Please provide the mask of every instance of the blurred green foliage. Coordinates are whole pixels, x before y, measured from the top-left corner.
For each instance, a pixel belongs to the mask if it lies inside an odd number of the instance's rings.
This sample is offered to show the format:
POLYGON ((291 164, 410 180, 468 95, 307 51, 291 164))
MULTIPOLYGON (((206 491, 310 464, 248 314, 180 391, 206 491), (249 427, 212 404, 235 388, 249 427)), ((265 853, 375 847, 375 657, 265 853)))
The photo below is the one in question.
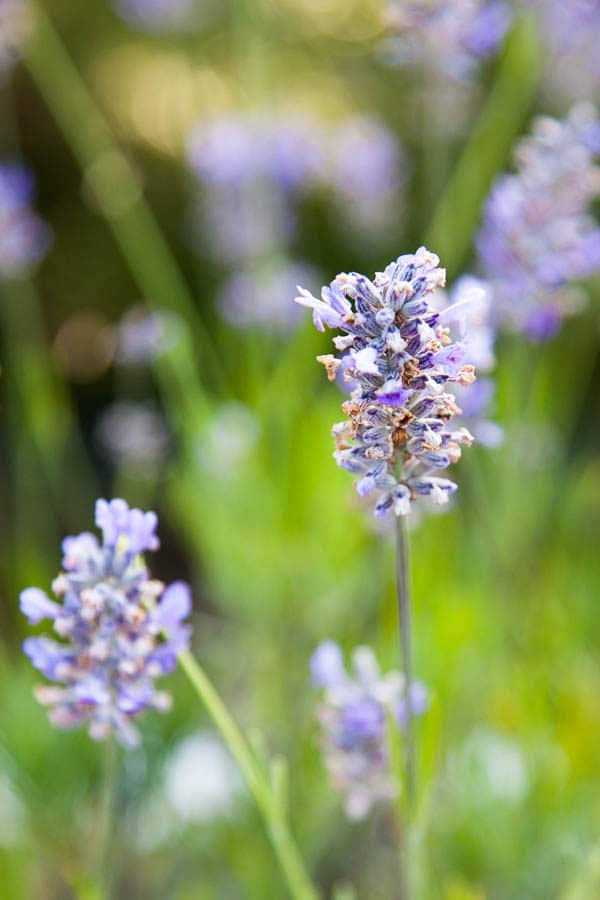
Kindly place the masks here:
MULTIPOLYGON (((330 426, 339 418, 340 397, 313 360, 329 343, 306 323, 285 337, 238 331, 220 322, 213 302, 218 274, 208 260, 196 257, 182 235, 187 199, 182 140, 196 118, 219 106, 276 105, 291 96, 328 114, 337 109, 376 113, 395 129, 410 154, 413 172, 407 213, 377 246, 352 244, 322 201, 301 211, 300 251, 330 279, 341 269, 372 270, 430 238, 432 250, 445 249, 453 275, 467 265, 484 192, 536 108, 537 44, 529 25, 522 22, 475 92, 463 134, 426 134, 427 115, 412 77, 382 66, 373 51, 379 34, 377 3, 231 3, 197 35, 146 38, 127 29, 101 0, 76 11, 64 0, 43 4, 65 41, 74 67, 41 22, 26 59, 1 91, 3 156, 21 153, 36 173, 40 211, 54 228, 54 247, 32 282, 1 285, 2 431, 0 722, 0 894, 4 900, 97 900, 88 876, 101 778, 102 751, 83 734, 55 732, 30 694, 36 678, 18 649, 25 630, 17 610, 17 590, 30 584, 47 585, 58 568, 61 535, 90 528, 93 496, 119 494, 160 512, 162 542, 157 577, 190 577, 195 589, 195 649, 240 723, 259 734, 268 754, 282 753, 290 764, 290 811, 295 833, 324 896, 389 900, 397 890, 395 825, 385 809, 363 824, 346 823, 321 761, 306 661, 318 641, 331 636, 347 646, 373 644, 386 668, 398 664, 391 541, 374 531, 355 498, 350 480, 331 460, 330 426), (115 365, 85 371, 59 348, 61 329, 83 311, 99 333, 142 297, 151 307, 176 311, 184 324, 178 341, 143 377, 129 378, 115 365), (99 415, 113 399, 152 399, 160 406, 174 436, 170 456, 149 476, 105 463, 93 439, 99 415), (245 404, 256 418, 258 439, 230 469, 208 471, 202 454, 215 413, 230 400, 245 404)), ((412 532, 416 672, 433 689, 433 707, 419 727, 422 900, 591 900, 599 896, 600 622, 596 604, 600 579, 598 285, 593 284, 589 311, 572 320, 553 344, 533 349, 507 337, 498 348, 498 414, 507 438, 499 450, 472 449, 460 464, 458 500, 453 511, 421 520, 412 532)), ((180 673, 171 679, 175 702, 169 715, 145 717, 143 746, 120 761, 113 840, 114 896, 128 900, 280 898, 286 895, 255 809, 243 793, 224 814, 163 827, 165 761, 182 738, 211 726, 180 673)))

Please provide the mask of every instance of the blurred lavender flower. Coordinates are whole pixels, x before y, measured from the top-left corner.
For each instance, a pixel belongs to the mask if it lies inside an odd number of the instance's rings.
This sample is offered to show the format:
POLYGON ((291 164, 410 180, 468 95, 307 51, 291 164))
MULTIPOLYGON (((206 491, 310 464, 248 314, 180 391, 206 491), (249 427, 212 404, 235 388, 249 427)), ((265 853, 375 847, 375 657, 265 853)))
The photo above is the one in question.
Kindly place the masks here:
POLYGON ((189 144, 189 158, 191 170, 203 186, 203 201, 198 210, 199 230, 210 235, 211 244, 207 249, 216 258, 225 262, 238 262, 276 251, 291 240, 297 223, 292 200, 307 190, 321 176, 323 164, 318 130, 315 125, 304 118, 289 116, 275 120, 264 115, 254 114, 246 116, 225 116, 197 126, 192 133, 189 144))
POLYGON ((598 44, 600 40, 600 4, 594 0, 521 0, 523 6, 533 8, 537 14, 540 30, 545 42, 547 64, 544 83, 545 88, 550 87, 552 93, 569 100, 586 99, 600 87, 600 58, 598 54, 598 44))
POLYGON ((99 442, 114 464, 128 466, 135 472, 141 473, 153 471, 155 467, 166 455, 169 442, 169 434, 163 417, 149 404, 124 401, 118 401, 109 406, 102 414, 96 428, 96 434, 99 442))
POLYGON ((381 122, 373 117, 356 115, 343 120, 334 129, 329 138, 330 154, 329 184, 337 195, 343 218, 366 229, 380 229, 398 216, 400 206, 399 191, 407 176, 408 164, 396 136, 381 122))
POLYGON ((435 294, 436 305, 441 314, 440 319, 444 325, 449 326, 458 336, 466 348, 467 357, 477 370, 478 376, 476 383, 465 387, 459 384, 453 385, 452 390, 461 412, 458 422, 468 428, 478 442, 489 447, 495 447, 502 443, 504 435, 501 427, 490 418, 494 405, 495 383, 491 375, 496 363, 494 348, 496 334, 492 319, 492 292, 490 286, 483 280, 471 275, 464 275, 456 281, 449 293, 440 291, 435 294))
POLYGON ((196 0, 115 0, 115 9, 122 19, 132 26, 150 32, 172 31, 185 30, 198 24, 201 8, 204 4, 196 0))
POLYGON ((511 24, 512 16, 509 4, 503 0, 413 0, 409 3, 402 0, 391 0, 386 11, 387 23, 397 33, 384 43, 384 54, 390 62, 397 65, 419 65, 438 70, 460 81, 469 81, 475 76, 480 61, 495 54, 511 24))
POLYGON ((226 116, 198 126, 192 133, 189 144, 190 168, 203 187, 202 201, 196 212, 198 231, 210 235, 210 253, 220 261, 237 263, 266 254, 273 254, 290 243, 296 232, 298 202, 313 190, 325 188, 331 191, 343 216, 366 228, 383 228, 398 211, 398 192, 405 176, 406 164, 395 135, 376 119, 365 116, 350 117, 333 126, 326 126, 307 117, 290 115, 276 119, 263 113, 244 116, 226 116))
MULTIPOLYGON (((327 767, 334 786, 344 797, 347 816, 356 820, 365 818, 376 803, 392 799, 396 793, 396 787, 390 767, 389 746, 389 724, 395 720, 400 728, 406 725, 408 697, 403 677, 398 671, 382 676, 373 653, 368 647, 357 647, 352 655, 353 672, 349 675, 345 668, 341 649, 334 641, 326 641, 319 646, 311 658, 311 671, 313 683, 324 691, 318 714, 322 729, 323 748, 327 767)), ((424 685, 413 681, 410 692, 411 715, 422 715, 428 707, 428 695, 424 685)))
POLYGON ((522 332, 533 341, 547 340, 557 334, 563 316, 576 311, 585 301, 585 294, 573 283, 600 270, 600 230, 590 213, 590 204, 600 193, 600 171, 593 161, 598 148, 599 123, 594 108, 588 105, 580 105, 573 108, 564 122, 543 116, 535 120, 532 135, 518 144, 515 153, 517 173, 502 176, 496 180, 486 204, 483 224, 477 240, 483 274, 492 287, 494 298, 494 313, 499 320, 522 332))
POLYGON ((32 664, 57 686, 36 687, 36 698, 49 708, 49 718, 56 727, 71 728, 88 721, 90 736, 96 740, 106 739, 113 732, 125 747, 134 747, 140 738, 131 720, 146 708, 168 709, 170 696, 155 689, 154 679, 175 669, 178 653, 188 646, 190 628, 182 623, 192 610, 188 585, 177 581, 165 589, 162 583, 151 579, 140 554, 158 549, 159 542, 155 532, 158 517, 153 513, 129 508, 124 500, 97 500, 95 520, 103 535, 102 546, 94 534, 84 532, 63 542, 63 570, 52 584, 54 593, 63 602, 54 602, 39 588, 28 588, 20 594, 20 607, 32 626, 49 617, 57 635, 67 640, 59 642, 44 636, 26 638, 23 647, 32 664))
POLYGON ((181 322, 175 313, 165 311, 155 312, 148 312, 144 306, 140 305, 131 308, 123 317, 117 327, 116 344, 117 342, 116 361, 124 365, 145 365, 151 363, 164 352, 173 348, 181 337, 181 322))
POLYGON ((309 265, 299 262, 280 260, 273 263, 254 266, 234 273, 224 284, 218 300, 218 307, 224 319, 238 328, 258 327, 270 331, 282 333, 288 331, 298 322, 298 310, 291 308, 287 299, 299 282, 314 284, 318 283, 318 277, 315 270, 309 265))
POLYGON ((31 11, 28 0, 0 0, 0 76, 9 72, 17 61, 19 57, 20 47, 26 37, 31 25, 31 11))
POLYGON ((341 274, 322 290, 320 300, 301 287, 296 302, 313 310, 313 319, 317 329, 336 328, 343 333, 332 341, 342 356, 328 354, 316 358, 324 364, 331 381, 340 370, 358 385, 342 408, 349 418, 332 429, 337 447, 334 455, 338 465, 359 476, 356 487, 360 497, 373 493, 378 497, 374 512, 377 517, 392 511, 397 515, 407 515, 416 496, 428 496, 433 503, 444 504, 457 485, 438 474, 461 456, 460 444, 470 444, 473 438, 465 428, 449 429, 449 421, 460 412, 453 395, 444 389, 454 384, 470 385, 475 379, 473 365, 466 364, 467 352, 465 341, 453 342, 448 328, 428 296, 444 284, 445 272, 438 267, 439 258, 422 247, 416 253, 399 257, 372 281, 357 273, 341 274))
POLYGON ((31 206, 34 184, 33 176, 26 167, 18 163, 0 163, 0 278, 5 279, 22 277, 44 257, 50 242, 50 229, 33 211, 31 206))

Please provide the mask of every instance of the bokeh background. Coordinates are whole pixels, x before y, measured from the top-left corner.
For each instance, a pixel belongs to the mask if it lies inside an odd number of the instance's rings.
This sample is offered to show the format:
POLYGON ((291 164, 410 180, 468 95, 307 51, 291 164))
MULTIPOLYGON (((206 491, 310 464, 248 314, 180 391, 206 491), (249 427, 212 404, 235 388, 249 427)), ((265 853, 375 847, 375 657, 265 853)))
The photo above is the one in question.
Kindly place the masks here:
MULTIPOLYGON (((557 3, 519 6, 493 54, 445 59, 446 42, 414 58, 392 40, 381 0, 251 0, 176 2, 46 0, 32 9, 23 58, 6 67, 0 90, 0 161, 22 160, 36 177, 31 203, 48 229, 35 230, 39 263, 0 278, 1 379, 0 582, 0 894, 3 900, 94 900, 98 895, 87 877, 101 778, 102 750, 83 733, 57 733, 31 695, 37 677, 19 649, 27 628, 18 608, 18 592, 30 583, 46 587, 59 569, 61 536, 92 528, 94 498, 116 496, 159 513, 161 548, 153 567, 157 578, 188 578, 194 589, 194 649, 240 723, 290 764, 290 818, 303 854, 325 897, 387 899, 396 896, 395 827, 385 807, 360 823, 347 822, 322 761, 307 659, 320 640, 334 638, 347 648, 369 642, 386 669, 399 665, 391 539, 364 511, 348 477, 331 459, 331 425, 340 418, 341 393, 313 360, 331 346, 292 303, 297 282, 314 291, 344 269, 370 273, 424 243, 440 255, 450 279, 478 268, 475 239, 492 179, 512 166, 511 149, 539 112, 563 117, 577 98, 593 99, 599 84, 587 43, 559 48, 552 30, 557 3)), ((458 900, 593 900, 600 895, 600 577, 599 284, 591 278, 584 286, 586 301, 550 342, 532 343, 515 331, 497 337, 495 418, 504 438, 466 452, 457 469, 458 493, 449 510, 420 517, 411 526, 417 675, 429 686, 433 704, 419 726, 424 898, 458 900)), ((181 674, 172 675, 173 711, 144 717, 142 747, 121 755, 114 827, 115 897, 131 900, 235 900, 286 896, 258 815, 209 720, 181 674)), ((6 36, 22 3, 0 1, 0 30, 6 36)), ((9 233, 10 211, 0 213, 0 246, 9 233)))

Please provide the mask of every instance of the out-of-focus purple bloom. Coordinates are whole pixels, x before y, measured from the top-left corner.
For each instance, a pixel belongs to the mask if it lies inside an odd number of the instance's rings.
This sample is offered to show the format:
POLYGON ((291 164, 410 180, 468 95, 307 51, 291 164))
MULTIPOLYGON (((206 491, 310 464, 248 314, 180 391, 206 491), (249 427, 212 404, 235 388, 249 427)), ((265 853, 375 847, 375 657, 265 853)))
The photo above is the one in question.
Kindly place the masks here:
POLYGON ((291 116, 284 116, 278 119, 257 115, 250 116, 228 115, 196 126, 190 137, 188 153, 191 168, 196 177, 207 183, 222 187, 238 189, 249 182, 260 179, 288 190, 305 188, 306 184, 321 177, 324 164, 322 151, 323 137, 316 125, 307 119, 291 116))
POLYGON ((544 39, 547 64, 544 86, 553 94, 570 101, 587 99, 595 93, 600 83, 600 58, 598 54, 598 44, 600 40, 600 6, 596 0, 521 0, 523 7, 534 9, 537 14, 539 31, 544 39))
POLYGON ((163 311, 150 313, 143 305, 133 307, 126 312, 116 328, 116 360, 123 365, 146 365, 152 362, 163 353, 172 349, 180 339, 182 327, 179 319, 175 313, 163 311))
POLYGON ((439 258, 422 247, 416 253, 399 257, 371 281, 359 273, 342 273, 322 290, 320 299, 301 288, 295 302, 312 309, 314 322, 322 331, 325 324, 342 332, 333 342, 343 356, 328 354, 318 357, 332 382, 343 367, 346 378, 356 382, 356 388, 342 407, 349 419, 334 426, 337 465, 358 476, 356 487, 360 497, 372 492, 376 495, 375 515, 407 515, 416 496, 428 496, 435 504, 445 504, 457 485, 437 474, 459 459, 462 444, 470 444, 473 436, 464 428, 449 428, 450 420, 459 413, 453 393, 454 385, 470 385, 474 380, 474 367, 468 363, 468 338, 453 342, 450 327, 430 296, 445 283, 445 271, 438 268, 439 258))
POLYGON ((398 213, 399 190, 406 176, 406 163, 396 137, 378 120, 365 116, 355 116, 327 126, 305 116, 286 115, 278 117, 255 114, 223 117, 199 124, 192 133, 188 151, 190 167, 203 189, 196 214, 200 233, 209 236, 208 252, 220 261, 235 262, 276 254, 289 245, 296 231, 298 202, 314 190, 323 189, 331 194, 338 208, 337 212, 356 226, 381 229, 398 213))
POLYGON ((594 153, 588 137, 599 124, 593 106, 581 105, 574 108, 563 122, 543 116, 534 122, 532 135, 518 144, 515 153, 517 174, 502 176, 496 180, 486 204, 483 224, 477 240, 482 270, 493 291, 493 307, 496 320, 521 331, 534 340, 544 340, 556 334, 562 317, 578 309, 584 300, 584 293, 574 284, 600 270, 600 231, 590 212, 590 204, 600 193, 600 171, 594 163, 594 153))
POLYGON ((408 164, 395 135, 380 121, 370 116, 353 116, 340 122, 330 135, 330 186, 337 195, 338 206, 352 223, 367 229, 374 227, 379 229, 398 216, 399 204, 399 191, 408 174, 408 164))
POLYGON ((115 8, 120 17, 133 27, 150 32, 163 32, 185 30, 198 25, 202 18, 206 4, 205 0, 115 0, 115 8))
POLYGON ((64 571, 53 581, 53 591, 62 603, 53 602, 38 588, 28 588, 21 593, 20 606, 32 625, 49 617, 61 642, 44 637, 29 637, 24 643, 24 651, 36 668, 57 686, 44 685, 35 689, 38 700, 49 708, 50 721, 59 727, 69 728, 88 722, 90 736, 99 741, 114 732, 124 747, 136 746, 140 737, 131 720, 146 708, 168 709, 170 695, 156 690, 153 680, 175 668, 177 653, 188 646, 190 629, 183 623, 192 610, 189 588, 182 581, 165 588, 161 582, 151 580, 140 554, 158 547, 156 534, 157 516, 153 513, 129 508, 124 500, 99 500, 96 505, 96 523, 103 531, 103 545, 89 532, 63 541, 64 571))
POLYGON ((226 281, 218 298, 218 308, 223 318, 237 328, 246 329, 255 327, 274 332, 285 332, 298 323, 298 312, 296 308, 290 309, 289 298, 299 282, 318 284, 318 275, 310 265, 299 262, 288 261, 270 260, 262 264, 257 263, 231 275, 226 281))
POLYGON ((391 0, 387 8, 386 17, 389 25, 395 34, 387 40, 384 46, 386 57, 393 63, 399 65, 423 65, 438 70, 458 80, 469 81, 476 72, 479 61, 496 53, 512 21, 512 14, 509 4, 503 0, 418 0, 407 2, 403 0, 391 0))
POLYGON ((0 77, 10 71, 18 60, 21 46, 28 33, 31 26, 31 11, 28 0, 0 0, 0 77))
MULTIPOLYGON (((352 655, 352 672, 348 673, 344 667, 342 651, 334 641, 326 641, 317 648, 310 661, 312 679, 315 685, 323 689, 322 701, 317 712, 322 728, 322 743, 326 764, 334 787, 344 796, 346 813, 351 819, 364 819, 376 803, 393 799, 397 790, 389 759, 389 727, 394 720, 401 727, 405 727, 407 718, 405 681, 399 672, 391 672, 383 676, 372 651, 366 647, 357 647, 352 655)), ((411 711, 414 716, 421 716, 428 708, 428 694, 421 682, 413 682, 410 689, 411 711)))
POLYGON ((26 167, 18 163, 0 163, 0 278, 6 279, 23 277, 44 257, 50 242, 50 229, 33 211, 31 207, 34 184, 33 176, 26 167))
POLYGON ((342 651, 338 644, 332 640, 328 640, 319 645, 311 657, 310 663, 311 675, 314 685, 321 687, 332 687, 344 683, 347 677, 344 665, 342 651))
POLYGON ((166 456, 169 443, 169 434, 163 417, 151 405, 135 402, 119 401, 114 403, 105 410, 99 420, 96 430, 98 441, 114 464, 128 466, 143 474, 154 470, 155 466, 166 456))
POLYGON ((494 343, 496 334, 492 314, 493 295, 490 285, 484 281, 471 275, 464 275, 456 281, 448 295, 438 291, 435 298, 440 298, 437 304, 442 324, 450 326, 460 339, 465 355, 478 371, 478 380, 467 387, 458 384, 451 388, 460 409, 459 421, 473 434, 477 441, 485 446, 496 447, 503 441, 503 429, 489 418, 493 412, 495 385, 490 375, 495 367, 494 343))

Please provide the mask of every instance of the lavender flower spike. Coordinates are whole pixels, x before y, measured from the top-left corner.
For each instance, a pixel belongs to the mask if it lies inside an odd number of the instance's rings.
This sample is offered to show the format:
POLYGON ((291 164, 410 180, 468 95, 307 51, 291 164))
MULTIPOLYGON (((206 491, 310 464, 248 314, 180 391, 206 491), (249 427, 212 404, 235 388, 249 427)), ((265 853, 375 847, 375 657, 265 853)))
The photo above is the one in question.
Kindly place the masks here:
POLYGON ((399 672, 391 672, 382 677, 374 655, 368 647, 357 647, 353 653, 353 671, 350 675, 344 667, 342 651, 334 641, 326 641, 317 648, 311 659, 311 671, 315 685, 324 689, 323 699, 317 712, 322 728, 322 743, 328 770, 334 786, 345 797, 345 807, 348 817, 356 820, 365 818, 377 803, 393 799, 396 793, 396 787, 391 770, 388 745, 390 724, 394 722, 401 728, 405 728, 409 701, 412 716, 423 715, 429 704, 427 689, 419 682, 413 681, 407 696, 405 680, 399 672))
POLYGON ((35 692, 37 699, 49 708, 49 720, 58 727, 69 728, 88 722, 90 737, 100 741, 113 732, 124 747, 136 746, 140 736, 131 721, 146 708, 167 710, 171 696, 155 689, 154 679, 175 669, 178 653, 188 647, 190 629, 184 622, 191 610, 190 590, 186 584, 178 581, 166 588, 161 582, 152 580, 140 553, 158 548, 156 514, 130 508, 124 500, 97 500, 96 523, 103 531, 103 544, 90 532, 66 538, 63 544, 63 570, 52 584, 54 594, 63 602, 54 602, 39 588, 28 588, 21 593, 20 607, 32 625, 48 617, 60 642, 44 636, 26 638, 23 647, 32 664, 57 686, 39 686, 35 692))
POLYGON ((356 489, 360 496, 372 494, 377 497, 374 514, 381 517, 391 510, 397 515, 408 515, 417 496, 428 496, 435 504, 445 504, 457 485, 439 474, 461 456, 460 444, 470 444, 473 438, 465 428, 451 429, 450 420, 460 413, 453 394, 444 390, 453 383, 468 386, 475 380, 473 365, 466 363, 467 341, 453 341, 449 329, 429 297, 446 280, 437 256, 422 246, 415 254, 400 256, 372 281, 358 273, 339 274, 328 287, 324 287, 319 300, 300 287, 296 303, 312 308, 315 325, 322 331, 326 325, 343 332, 332 341, 342 356, 327 354, 316 358, 325 365, 330 381, 341 371, 345 379, 357 385, 342 408, 349 418, 333 427, 336 449, 334 456, 339 465, 357 476, 356 489))

